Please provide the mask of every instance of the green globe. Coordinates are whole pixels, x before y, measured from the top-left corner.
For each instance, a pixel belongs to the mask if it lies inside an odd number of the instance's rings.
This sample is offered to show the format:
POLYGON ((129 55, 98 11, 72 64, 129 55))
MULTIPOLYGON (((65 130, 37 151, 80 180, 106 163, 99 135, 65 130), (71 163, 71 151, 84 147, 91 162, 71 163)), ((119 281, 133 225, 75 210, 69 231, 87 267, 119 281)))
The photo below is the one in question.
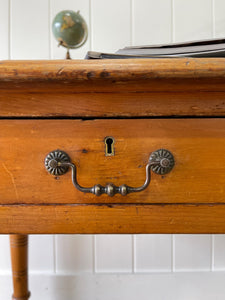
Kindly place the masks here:
POLYGON ((70 10, 66 10, 59 12, 55 17, 52 23, 52 30, 55 37, 59 43, 59 45, 61 45, 67 48, 68 49, 72 49, 81 47, 86 41, 88 36, 88 32, 87 25, 84 19, 80 14, 79 12, 75 12, 70 10))

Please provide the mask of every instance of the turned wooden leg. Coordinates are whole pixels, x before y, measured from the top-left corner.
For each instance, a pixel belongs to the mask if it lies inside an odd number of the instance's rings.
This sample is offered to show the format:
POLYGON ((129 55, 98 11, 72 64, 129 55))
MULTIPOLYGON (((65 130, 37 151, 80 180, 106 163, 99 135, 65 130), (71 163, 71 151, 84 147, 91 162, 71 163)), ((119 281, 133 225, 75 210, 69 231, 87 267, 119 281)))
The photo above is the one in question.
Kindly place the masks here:
POLYGON ((13 293, 12 300, 28 300, 30 294, 28 290, 28 236, 26 235, 19 235, 15 234, 10 236, 11 259, 12 265, 13 288, 13 293))

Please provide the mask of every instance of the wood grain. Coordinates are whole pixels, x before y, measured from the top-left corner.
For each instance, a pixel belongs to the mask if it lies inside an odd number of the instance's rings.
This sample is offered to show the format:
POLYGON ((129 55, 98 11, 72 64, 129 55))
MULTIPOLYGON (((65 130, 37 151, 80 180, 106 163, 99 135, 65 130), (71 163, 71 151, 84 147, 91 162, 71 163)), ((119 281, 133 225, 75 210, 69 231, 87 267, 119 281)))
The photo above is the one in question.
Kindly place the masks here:
POLYGON ((17 91, 10 89, 0 93, 0 117, 9 118, 32 117, 51 118, 64 117, 89 118, 136 117, 146 117, 165 116, 169 117, 174 116, 225 116, 225 92, 200 91, 196 92, 191 91, 183 92, 127 92, 78 92, 73 91, 69 92, 65 90, 63 92, 57 91, 53 88, 43 92, 34 91, 24 88, 17 91))
POLYGON ((91 117, 111 117, 122 116, 126 117, 149 116, 225 116, 225 59, 221 58, 205 59, 182 58, 176 59, 105 60, 47 61, 0 61, 0 117, 80 117, 84 118, 91 117))
POLYGON ((47 234, 59 233, 72 234, 91 234, 114 233, 112 234, 124 233, 128 234, 133 233, 137 234, 152 233, 215 233, 225 233, 225 204, 219 204, 192 205, 182 204, 148 205, 123 205, 113 204, 111 205, 20 205, 0 206, 0 233, 47 234))
POLYGON ((12 235, 11 234, 10 239, 11 258, 12 266, 13 288, 13 293, 12 300, 28 300, 30 293, 28 290, 28 236, 26 235, 12 235))
POLYGON ((35 82, 62 82, 66 81, 77 82, 87 82, 91 79, 94 81, 101 81, 107 79, 111 81, 113 80, 117 80, 129 82, 129 81, 150 79, 154 78, 158 79, 181 78, 189 79, 190 78, 225 78, 225 58, 182 58, 166 59, 148 59, 106 60, 49 60, 36 60, 31 61, 27 60, 23 61, 0 61, 0 76, 1 82, 35 82))
POLYGON ((93 120, 86 121, 76 120, 0 120, 0 169, 1 173, 0 192, 0 203, 8 204, 19 203, 119 203, 224 203, 225 165, 224 151, 225 147, 225 119, 177 119, 93 120), (112 197, 105 195, 98 197, 92 194, 84 194, 75 189, 71 180, 71 172, 59 177, 52 176, 45 170, 44 159, 48 153, 57 149, 67 152, 73 162, 77 165, 78 181, 83 186, 88 187, 98 184, 114 183, 116 185, 126 184, 134 187, 143 185, 145 179, 145 167, 152 152, 161 148, 165 148, 171 151, 175 158, 175 167, 170 173, 164 176, 152 174, 152 181, 149 187, 143 192, 130 194, 126 196, 116 195, 112 197), (105 156, 105 147, 104 140, 105 136, 113 136, 115 140, 115 156, 105 156))

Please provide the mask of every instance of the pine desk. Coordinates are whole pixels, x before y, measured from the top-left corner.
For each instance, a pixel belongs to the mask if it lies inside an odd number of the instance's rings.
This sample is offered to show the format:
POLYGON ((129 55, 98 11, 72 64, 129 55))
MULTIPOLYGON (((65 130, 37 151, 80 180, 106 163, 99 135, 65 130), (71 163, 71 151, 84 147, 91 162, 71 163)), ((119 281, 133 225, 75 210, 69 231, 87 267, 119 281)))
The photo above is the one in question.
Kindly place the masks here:
POLYGON ((0 234, 11 234, 11 248, 14 289, 13 300, 27 300, 29 296, 27 280, 27 234, 90 233, 225 233, 225 59, 214 59, 97 60, 81 61, 0 61, 0 166, 1 170, 0 193, 0 234))

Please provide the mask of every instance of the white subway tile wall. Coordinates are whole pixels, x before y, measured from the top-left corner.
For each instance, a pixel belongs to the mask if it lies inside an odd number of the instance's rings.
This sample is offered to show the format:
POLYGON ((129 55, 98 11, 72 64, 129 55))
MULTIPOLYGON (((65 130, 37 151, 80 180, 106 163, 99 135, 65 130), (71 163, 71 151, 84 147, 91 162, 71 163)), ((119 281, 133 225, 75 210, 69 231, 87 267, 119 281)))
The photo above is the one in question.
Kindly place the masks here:
POLYGON ((168 43, 172 42, 172 11, 171 0, 133 0, 132 23, 133 38, 132 39, 133 45, 157 44, 160 43, 168 43))
POLYGON ((150 272, 171 272, 172 268, 172 245, 173 247, 172 239, 172 235, 156 235, 151 234, 147 235, 136 235, 135 252, 135 272, 139 273, 139 272, 143 273, 150 272))
POLYGON ((7 0, 1 0, 0 3, 0 45, 0 59, 8 59, 9 57, 9 48, 10 50, 9 43, 9 39, 10 41, 9 34, 10 34, 9 17, 10 12, 9 9, 9 1, 7 0))
POLYGON ((96 235, 95 260, 95 269, 96 273, 102 273, 100 272, 107 273, 131 273, 133 268, 132 267, 133 250, 132 248, 133 244, 131 235, 96 235))
POLYGON ((131 32, 130 28, 131 22, 131 11, 130 0, 95 0, 91 2, 91 23, 92 47, 94 50, 101 51, 104 49, 105 52, 114 52, 118 49, 127 46, 131 45, 131 32))
POLYGON ((181 234, 179 235, 175 235, 174 238, 175 242, 174 243, 174 271, 210 271, 212 263, 211 264, 212 254, 212 240, 210 235, 187 235, 181 234))
POLYGON ((49 32, 48 28, 49 20, 49 16, 48 1, 44 0, 11 0, 10 7, 10 59, 44 59, 48 58, 49 50, 49 32))
MULTIPOLYGON (((225 37, 225 0, 219 0, 92 0, 0 0, 0 60, 7 59, 61 59, 65 57, 66 50, 58 45, 51 32, 51 23, 56 13, 64 9, 79 10, 86 20, 89 28, 89 37, 86 43, 82 48, 70 51, 73 59, 83 58, 88 50, 95 50, 111 52, 128 45, 151 44, 216 37, 225 37)), ((212 271, 225 271, 225 235, 100 235, 96 236, 86 235, 61 235, 57 236, 47 235, 45 236, 31 236, 29 260, 30 264, 30 273, 40 274, 47 273, 54 275, 93 274, 100 277, 102 282, 111 274, 131 273, 138 278, 144 272, 153 288, 148 290, 148 294, 163 281, 160 272, 173 275, 177 281, 182 280, 178 272, 189 272, 204 271, 204 275, 212 271)), ((0 235, 0 275, 10 274, 10 264, 8 236, 0 235)), ((177 284, 173 284, 170 289, 171 295, 164 296, 163 291, 158 290, 158 298, 153 292, 152 299, 171 299, 175 300, 192 299, 225 299, 220 298, 201 296, 198 291, 197 297, 193 297, 195 289, 191 290, 185 295, 171 290, 177 284)), ((122 294, 107 299, 128 299, 133 299, 128 287, 122 294)), ((73 298, 65 292, 63 298, 53 296, 47 299, 85 299, 85 296, 78 295, 73 298)), ((126 277, 130 275, 120 275, 119 280, 119 292, 123 282, 127 288, 126 277)), ((106 291, 95 294, 94 299, 105 299, 106 291)), ((148 280, 139 281, 137 288, 143 288, 144 284, 148 285, 148 280)), ((0 299, 8 298, 3 287, 0 291, 0 299)), ((58 288, 62 291, 61 286, 51 282, 53 290, 58 288)), ((39 299, 38 288, 33 299, 39 299)), ((95 286, 103 287, 96 279, 95 286)), ((35 288, 35 278, 30 284, 35 288)), ((42 300, 44 290, 40 290, 42 300)), ((150 299, 143 296, 143 299, 150 299)))
POLYGON ((183 41, 201 39, 212 38, 213 34, 213 4, 212 0, 174 0, 174 8, 173 12, 174 24, 174 41, 183 41))
POLYGON ((94 237, 91 235, 56 235, 56 272, 59 273, 73 274, 76 273, 93 272, 94 262, 94 252, 93 248, 94 244, 94 237))
POLYGON ((214 36, 219 37, 224 37, 225 35, 225 19, 224 15, 225 7, 225 1, 223 0, 213 0, 213 18, 214 22, 213 27, 213 32, 214 36))
POLYGON ((10 254, 9 239, 8 235, 0 235, 0 274, 10 273, 10 254))
POLYGON ((54 236, 52 235, 33 235, 29 236, 29 266, 33 273, 47 273, 50 271, 54 270, 55 262, 54 236))
POLYGON ((213 270, 218 271, 224 271, 225 269, 225 250, 224 252, 225 246, 225 235, 218 234, 213 236, 214 253, 213 260, 213 270))

